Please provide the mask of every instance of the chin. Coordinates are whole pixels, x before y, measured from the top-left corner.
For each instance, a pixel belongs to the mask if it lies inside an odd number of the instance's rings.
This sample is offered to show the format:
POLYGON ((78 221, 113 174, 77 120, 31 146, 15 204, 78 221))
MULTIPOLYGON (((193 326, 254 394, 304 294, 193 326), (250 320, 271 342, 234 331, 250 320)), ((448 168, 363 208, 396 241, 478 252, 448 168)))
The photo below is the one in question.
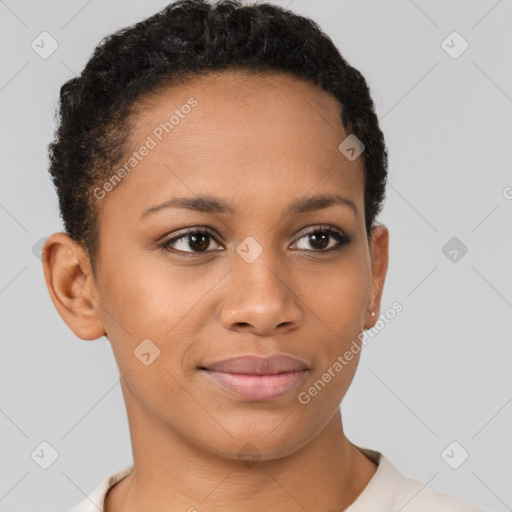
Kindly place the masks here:
MULTIPOLYGON (((293 421, 289 422, 285 419, 287 412, 280 415, 278 420, 270 423, 264 422, 257 422, 253 418, 244 426, 241 421, 235 428, 226 424, 226 428, 232 436, 225 435, 220 438, 216 436, 210 440, 205 440, 208 450, 228 459, 238 459, 242 461, 269 461, 283 458, 296 452, 313 439, 314 435, 306 437, 299 435, 305 432, 293 421)), ((305 429, 310 432, 315 429, 305 429)))

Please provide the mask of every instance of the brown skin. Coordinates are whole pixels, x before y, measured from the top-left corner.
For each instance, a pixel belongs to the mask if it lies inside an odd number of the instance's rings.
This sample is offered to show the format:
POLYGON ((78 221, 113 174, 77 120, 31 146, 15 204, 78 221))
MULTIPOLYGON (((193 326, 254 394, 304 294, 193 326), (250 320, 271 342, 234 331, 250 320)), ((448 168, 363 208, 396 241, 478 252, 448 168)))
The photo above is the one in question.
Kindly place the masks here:
POLYGON ((100 249, 95 280, 85 251, 62 232, 51 235, 44 248, 44 271, 49 293, 61 317, 79 338, 90 341, 107 334, 120 370, 131 435, 135 470, 107 494, 105 512, 147 510, 250 511, 339 511, 349 506, 363 490, 377 469, 344 435, 339 406, 351 383, 359 360, 359 354, 305 406, 298 401, 298 392, 307 390, 350 346, 364 328, 370 329, 377 321, 388 262, 388 229, 381 224, 373 229, 370 244, 365 231, 362 156, 350 162, 337 148, 346 135, 341 123, 340 106, 332 96, 314 86, 283 74, 251 75, 233 71, 216 74, 159 92, 137 120, 136 130, 131 134, 131 146, 135 152, 158 125, 192 96, 199 103, 100 203, 100 249), (278 398, 261 402, 244 400, 208 380, 197 366, 241 354, 267 355, 277 352, 292 355, 306 362, 310 368, 299 387, 278 398), (162 210, 139 221, 141 211, 174 197, 213 194, 233 204, 238 214, 213 214, 175 208, 162 210), (339 205, 295 215, 284 214, 290 201, 308 195, 335 192, 355 202, 358 214, 339 205), (211 227, 217 239, 207 238, 204 246, 186 237, 170 246, 186 254, 182 255, 158 247, 157 242, 194 226, 211 227), (339 243, 330 236, 323 247, 303 233, 326 223, 353 238, 338 251, 324 252, 339 243), (250 235, 264 250, 252 264, 239 257, 235 248, 250 235), (143 365, 133 352, 147 337, 162 351, 150 366, 143 365), (239 453, 248 442, 260 460, 248 465, 239 453))

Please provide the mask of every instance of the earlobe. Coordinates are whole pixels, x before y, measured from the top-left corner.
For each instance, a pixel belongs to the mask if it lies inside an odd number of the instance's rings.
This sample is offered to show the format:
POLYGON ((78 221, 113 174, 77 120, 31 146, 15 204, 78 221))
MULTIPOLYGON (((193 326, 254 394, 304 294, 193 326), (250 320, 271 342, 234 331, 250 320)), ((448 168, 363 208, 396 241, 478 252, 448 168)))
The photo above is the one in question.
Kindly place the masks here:
POLYGON ((64 232, 57 232, 48 237, 43 249, 42 256, 44 276, 51 299, 60 316, 76 335, 81 339, 92 340, 101 337, 105 332, 100 313, 100 304, 97 297, 97 292, 94 278, 86 252, 64 232))

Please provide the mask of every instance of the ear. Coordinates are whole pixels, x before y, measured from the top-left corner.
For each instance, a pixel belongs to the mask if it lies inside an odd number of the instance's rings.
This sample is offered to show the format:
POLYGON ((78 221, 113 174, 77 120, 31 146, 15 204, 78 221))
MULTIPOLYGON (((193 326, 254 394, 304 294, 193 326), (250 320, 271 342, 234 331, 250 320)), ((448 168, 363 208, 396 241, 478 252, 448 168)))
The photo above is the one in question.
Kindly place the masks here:
POLYGON ((43 269, 46 283, 50 296, 59 314, 64 321, 79 338, 87 340, 93 340, 103 336, 105 332, 100 313, 101 306, 98 300, 96 285, 88 255, 84 249, 64 232, 59 232, 53 234, 47 239, 42 252, 43 269))
POLYGON ((373 227, 370 238, 370 250, 371 260, 372 282, 371 299, 368 307, 367 318, 367 327, 365 324, 365 329, 369 329, 373 327, 377 321, 380 315, 381 299, 385 280, 388 266, 388 259, 389 233, 386 226, 380 224, 373 227), (375 316, 370 315, 372 310, 375 314, 375 316))

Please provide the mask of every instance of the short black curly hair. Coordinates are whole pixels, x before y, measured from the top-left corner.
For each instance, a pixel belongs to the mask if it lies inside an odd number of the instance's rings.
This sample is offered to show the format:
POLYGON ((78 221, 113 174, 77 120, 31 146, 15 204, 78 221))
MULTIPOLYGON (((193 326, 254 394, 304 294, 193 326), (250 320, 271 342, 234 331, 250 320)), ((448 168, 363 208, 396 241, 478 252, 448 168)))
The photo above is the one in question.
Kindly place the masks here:
POLYGON ((342 106, 341 121, 347 134, 354 134, 364 145, 364 191, 366 231, 368 236, 383 205, 387 175, 388 158, 387 151, 367 84, 360 72, 345 61, 330 38, 312 20, 272 4, 245 4, 238 0, 220 0, 213 4, 203 0, 178 0, 146 19, 107 36, 98 44, 80 76, 71 79, 61 86, 54 141, 48 145, 49 171, 58 194, 60 213, 67 234, 87 251, 94 271, 99 245, 98 213, 101 202, 94 197, 92 191, 107 178, 128 151, 127 140, 137 106, 144 96, 159 89, 216 71, 232 69, 248 70, 255 73, 269 71, 284 72, 314 84, 335 97, 342 106))

